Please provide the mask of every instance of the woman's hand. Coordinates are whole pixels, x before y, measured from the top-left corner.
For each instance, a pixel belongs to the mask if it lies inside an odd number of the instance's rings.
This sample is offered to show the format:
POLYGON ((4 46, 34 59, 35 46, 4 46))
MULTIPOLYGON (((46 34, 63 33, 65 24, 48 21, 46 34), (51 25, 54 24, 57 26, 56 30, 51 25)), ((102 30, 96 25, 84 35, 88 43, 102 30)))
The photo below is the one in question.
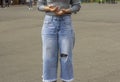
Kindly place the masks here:
POLYGON ((58 11, 58 7, 54 6, 48 6, 50 11, 53 12, 54 12, 58 11))
POLYGON ((62 9, 63 12, 67 14, 71 13, 70 9, 62 9))
POLYGON ((57 15, 60 16, 66 14, 70 14, 71 13, 70 9, 64 9, 58 10, 60 9, 56 6, 48 5, 50 6, 46 6, 45 9, 47 11, 53 12, 57 15))
POLYGON ((62 9, 60 10, 55 12, 56 14, 56 15, 60 16, 66 14, 70 14, 71 13, 70 9, 62 9))
POLYGON ((59 11, 54 12, 56 13, 56 15, 60 16, 66 14, 61 10, 59 11))
POLYGON ((58 7, 54 6, 49 5, 51 6, 46 6, 45 9, 47 11, 54 12, 58 11, 58 7))

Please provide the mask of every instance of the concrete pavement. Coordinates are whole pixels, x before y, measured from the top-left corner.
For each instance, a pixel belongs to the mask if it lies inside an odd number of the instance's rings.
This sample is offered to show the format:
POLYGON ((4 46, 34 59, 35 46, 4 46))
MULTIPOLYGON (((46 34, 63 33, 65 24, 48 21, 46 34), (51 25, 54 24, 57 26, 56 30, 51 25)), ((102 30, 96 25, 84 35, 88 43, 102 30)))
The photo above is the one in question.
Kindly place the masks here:
MULTIPOLYGON (((120 3, 116 4, 102 4, 92 3, 88 4, 82 3, 82 7, 80 12, 72 16, 73 20, 73 25, 75 29, 76 38, 76 42, 74 50, 74 62, 75 78, 74 82, 120 82, 120 17, 119 13, 120 3)), ((36 6, 34 6, 33 10, 28 10, 27 6, 12 6, 4 9, 0 8, 0 82, 42 82, 42 77, 41 79, 42 71, 42 54, 41 56, 42 50, 41 39, 41 35, 40 33, 43 21, 44 15, 44 13, 38 12, 36 8, 36 6)), ((58 73, 58 82, 61 82, 58 73)), ((59 74, 59 69, 58 72, 59 74)))

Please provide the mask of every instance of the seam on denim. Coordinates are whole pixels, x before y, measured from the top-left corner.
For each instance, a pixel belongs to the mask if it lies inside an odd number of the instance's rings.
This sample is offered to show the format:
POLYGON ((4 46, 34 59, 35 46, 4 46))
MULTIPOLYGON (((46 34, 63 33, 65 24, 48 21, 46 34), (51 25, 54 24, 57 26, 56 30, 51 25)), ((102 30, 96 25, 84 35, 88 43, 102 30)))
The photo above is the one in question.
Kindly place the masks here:
POLYGON ((73 78, 69 80, 66 80, 61 78, 62 81, 70 82, 74 80, 73 78))

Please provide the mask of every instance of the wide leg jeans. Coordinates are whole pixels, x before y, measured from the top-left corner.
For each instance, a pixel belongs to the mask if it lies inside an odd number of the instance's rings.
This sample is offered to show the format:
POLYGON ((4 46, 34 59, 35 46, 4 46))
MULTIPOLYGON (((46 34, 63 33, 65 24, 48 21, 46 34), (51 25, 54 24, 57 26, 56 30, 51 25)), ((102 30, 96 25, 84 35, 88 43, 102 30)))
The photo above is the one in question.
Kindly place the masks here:
POLYGON ((42 29, 42 38, 43 60, 43 81, 45 82, 49 82, 57 80, 57 76, 58 62, 59 58, 60 60, 60 66, 61 72, 60 70, 61 75, 59 76, 61 76, 61 80, 68 81, 74 80, 73 79, 73 63, 72 54, 73 56, 72 52, 74 45, 74 32, 72 24, 71 15, 59 16, 52 16, 46 15, 44 19, 44 21, 42 29))

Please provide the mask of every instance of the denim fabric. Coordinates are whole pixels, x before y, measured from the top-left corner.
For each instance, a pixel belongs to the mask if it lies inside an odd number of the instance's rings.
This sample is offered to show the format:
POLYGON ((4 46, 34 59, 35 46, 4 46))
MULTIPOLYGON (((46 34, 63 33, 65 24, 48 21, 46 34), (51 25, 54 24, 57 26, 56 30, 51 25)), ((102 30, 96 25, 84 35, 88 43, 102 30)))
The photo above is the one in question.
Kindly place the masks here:
POLYGON ((43 81, 46 82, 51 82, 57 80, 57 73, 58 65, 58 61, 60 58, 61 75, 61 79, 65 81, 69 81, 73 80, 73 70, 72 55, 72 51, 74 44, 74 31, 72 26, 71 15, 59 16, 52 16, 46 15, 44 21, 42 31, 42 35, 43 51, 43 81))

